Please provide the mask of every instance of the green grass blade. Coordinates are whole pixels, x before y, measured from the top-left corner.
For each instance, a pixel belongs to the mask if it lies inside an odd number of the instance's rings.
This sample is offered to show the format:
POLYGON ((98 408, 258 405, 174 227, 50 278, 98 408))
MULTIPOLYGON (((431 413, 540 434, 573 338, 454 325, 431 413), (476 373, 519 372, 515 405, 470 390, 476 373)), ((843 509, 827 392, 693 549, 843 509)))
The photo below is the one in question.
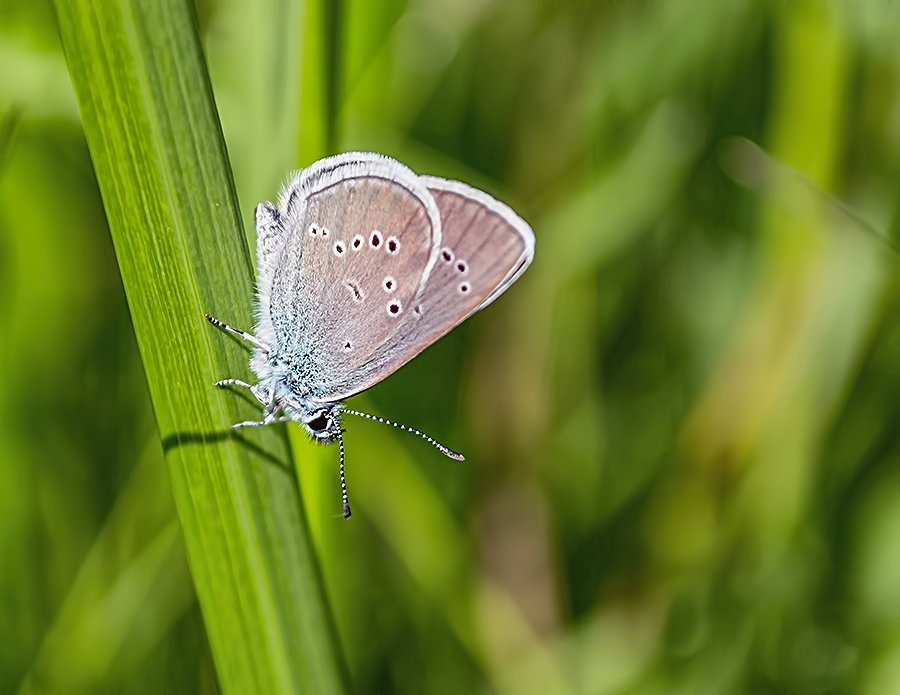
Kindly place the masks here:
POLYGON ((326 601, 283 436, 269 428, 237 437, 226 433, 229 423, 255 416, 246 400, 211 388, 216 378, 247 375, 247 350, 203 321, 205 310, 242 328, 251 325, 252 269, 191 5, 183 0, 68 3, 56 2, 61 37, 104 203, 165 452, 192 573, 222 689, 228 692, 333 692, 343 690, 343 670, 326 601))
POLYGON ((325 60, 328 43, 333 37, 326 35, 322 28, 326 26, 325 17, 330 10, 330 0, 307 0, 303 5, 302 35, 303 39, 299 92, 301 96, 298 118, 301 127, 298 137, 297 163, 304 166, 329 154, 329 138, 333 138, 332 127, 327 101, 328 84, 338 79, 332 72, 336 65, 325 60))
MULTIPOLYGON (((254 207, 259 201, 275 199, 282 184, 292 170, 298 168, 296 153, 301 127, 307 126, 298 116, 302 94, 301 73, 304 63, 302 56, 307 50, 307 35, 304 31, 304 18, 309 6, 317 3, 298 3, 293 0, 230 0, 211 7, 213 27, 204 35, 204 46, 218 111, 231 162, 243 220, 251 248, 255 248, 254 207)), ((312 109, 322 109, 323 98, 319 97, 310 101, 312 109)), ((316 61, 311 71, 322 72, 321 61, 316 61)))

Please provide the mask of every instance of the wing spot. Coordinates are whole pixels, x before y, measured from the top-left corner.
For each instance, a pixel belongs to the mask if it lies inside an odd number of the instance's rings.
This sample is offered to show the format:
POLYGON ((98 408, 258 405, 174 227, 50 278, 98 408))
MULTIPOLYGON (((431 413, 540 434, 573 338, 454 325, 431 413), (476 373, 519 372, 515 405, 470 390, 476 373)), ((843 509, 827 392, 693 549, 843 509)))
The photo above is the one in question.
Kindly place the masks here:
POLYGON ((311 224, 308 229, 308 233, 312 236, 317 236, 319 232, 319 227, 315 224, 311 224))
POLYGON ((343 255, 345 248, 343 242, 339 241, 334 243, 334 253, 339 256, 343 255))
POLYGON ((352 351, 352 347, 350 342, 349 341, 345 343, 344 348, 343 348, 345 352, 350 352, 352 351))
POLYGON ((327 228, 323 226, 321 229, 321 233, 322 237, 326 237, 329 236, 330 232, 327 228))
POLYGON ((358 284, 354 281, 350 280, 344 284, 352 291, 355 301, 359 302, 363 301, 364 297, 362 293, 358 284))
POLYGON ((380 232, 374 229, 370 238, 370 244, 372 248, 376 248, 380 246, 382 242, 382 236, 380 232))
POLYGON ((353 237, 352 246, 354 250, 358 250, 362 245, 364 241, 362 235, 358 234, 353 237))
POLYGON ((395 254, 399 249, 399 240, 395 237, 390 237, 387 239, 386 248, 390 254, 395 254))
POLYGON ((383 284, 385 291, 389 292, 393 292, 396 288, 396 283, 393 277, 387 276, 384 280, 383 284))
POLYGON ((459 260, 456 265, 457 270, 462 274, 466 273, 468 269, 468 267, 465 261, 463 260, 459 260))
POLYGON ((445 247, 441 253, 443 260, 447 263, 452 263, 454 256, 452 250, 449 248, 445 247))
POLYGON ((395 316, 401 313, 401 304, 397 301, 393 301, 388 304, 387 309, 389 315, 395 316))
POLYGON ((422 313, 422 307, 421 305, 417 305, 414 309, 414 313, 417 315, 421 315, 422 313))
POLYGON ((468 283, 464 282, 460 284, 459 288, 459 292, 463 294, 465 294, 469 292, 470 287, 468 283))

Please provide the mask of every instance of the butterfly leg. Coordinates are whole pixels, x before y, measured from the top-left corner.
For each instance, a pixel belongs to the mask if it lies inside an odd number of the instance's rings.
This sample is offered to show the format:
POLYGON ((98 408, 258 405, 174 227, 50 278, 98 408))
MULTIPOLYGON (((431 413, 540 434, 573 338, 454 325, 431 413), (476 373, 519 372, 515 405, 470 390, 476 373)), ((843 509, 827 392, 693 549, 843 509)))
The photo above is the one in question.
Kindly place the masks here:
POLYGON ((252 385, 237 379, 224 379, 214 383, 214 386, 223 387, 232 385, 237 386, 248 389, 252 392, 254 391, 254 386, 252 385))
POLYGON ((260 403, 266 407, 266 413, 272 412, 272 404, 271 399, 267 401, 261 394, 258 389, 258 385, 252 385, 237 379, 224 379, 213 383, 217 387, 236 386, 248 389, 257 400, 260 403))
POLYGON ((262 413, 263 417, 262 421, 247 421, 235 424, 229 428, 236 429, 248 427, 258 427, 276 423, 290 422, 294 419, 288 416, 276 417, 276 415, 284 409, 276 402, 274 391, 271 393, 269 398, 265 399, 259 390, 259 385, 255 386, 251 386, 245 382, 235 379, 226 379, 216 383, 217 386, 235 385, 242 386, 249 389, 257 399, 261 403, 265 406, 262 413))
POLYGON ((244 331, 234 328, 215 318, 205 313, 205 318, 211 323, 216 326, 224 329, 240 337, 268 353, 272 352, 271 348, 260 341, 252 335, 244 331))
POLYGON ((267 417, 260 421, 247 421, 235 424, 230 426, 230 429, 237 429, 251 427, 259 427, 277 423, 287 422, 291 422, 293 418, 287 417, 267 417))

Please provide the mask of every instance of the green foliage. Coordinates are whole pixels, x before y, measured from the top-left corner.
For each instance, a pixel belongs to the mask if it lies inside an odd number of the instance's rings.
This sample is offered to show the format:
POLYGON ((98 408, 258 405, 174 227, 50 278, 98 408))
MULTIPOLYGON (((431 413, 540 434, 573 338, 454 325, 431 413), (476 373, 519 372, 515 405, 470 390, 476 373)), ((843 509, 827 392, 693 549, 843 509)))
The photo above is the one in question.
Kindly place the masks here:
MULTIPOLYGON (((238 208, 191 7, 181 0, 156 3, 56 4, 61 37, 112 236, 185 539, 187 553, 220 683, 230 692, 342 691, 338 656, 325 597, 284 439, 272 429, 249 441, 229 434, 225 426, 241 418, 240 402, 213 391, 213 380, 241 370, 247 351, 203 322, 204 309, 246 325, 251 317, 252 267, 239 220, 238 208)), ((35 672, 29 684, 54 689, 67 684, 35 672)), ((164 532, 166 554, 171 553, 171 529, 164 532)), ((130 567, 140 580, 153 576, 130 567)), ((149 560, 157 568, 163 559, 149 560)))
POLYGON ((59 27, 78 103, 71 92, 51 10, 37 2, 4 8, 0 30, 0 377, 0 633, 0 689, 167 692, 340 690, 343 653, 354 689, 363 692, 891 692, 900 688, 900 461, 897 255, 876 237, 898 227, 900 15, 890 2, 644 2, 310 2, 221 0, 199 4, 199 33, 209 65, 210 89, 192 15, 180 2, 69 3, 58 1, 59 27), (273 197, 288 171, 336 150, 382 150, 422 172, 464 179, 511 203, 536 228, 536 264, 509 293, 353 405, 425 430, 467 456, 465 464, 449 463, 417 439, 367 421, 346 421, 347 473, 355 516, 341 520, 336 450, 312 445, 293 427, 228 437, 224 425, 252 414, 251 404, 209 386, 222 376, 249 377, 246 349, 201 321, 204 310, 243 328, 251 325, 253 206, 273 197))

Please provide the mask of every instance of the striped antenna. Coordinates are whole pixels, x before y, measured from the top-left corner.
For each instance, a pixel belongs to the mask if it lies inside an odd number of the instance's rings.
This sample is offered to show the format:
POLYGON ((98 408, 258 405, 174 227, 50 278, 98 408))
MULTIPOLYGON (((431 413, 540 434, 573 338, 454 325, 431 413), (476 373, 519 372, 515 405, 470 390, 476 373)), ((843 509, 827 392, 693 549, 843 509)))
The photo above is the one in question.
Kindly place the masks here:
POLYGON ((342 497, 344 516, 345 519, 351 517, 351 512, 348 500, 348 493, 345 479, 344 462, 344 453, 343 430, 339 430, 338 434, 340 453, 340 480, 342 492, 342 497))
POLYGON ((465 457, 438 442, 431 437, 416 429, 376 416, 358 411, 347 409, 341 411, 385 424, 393 426, 417 435, 426 440, 445 455, 457 461, 464 461, 465 457))

